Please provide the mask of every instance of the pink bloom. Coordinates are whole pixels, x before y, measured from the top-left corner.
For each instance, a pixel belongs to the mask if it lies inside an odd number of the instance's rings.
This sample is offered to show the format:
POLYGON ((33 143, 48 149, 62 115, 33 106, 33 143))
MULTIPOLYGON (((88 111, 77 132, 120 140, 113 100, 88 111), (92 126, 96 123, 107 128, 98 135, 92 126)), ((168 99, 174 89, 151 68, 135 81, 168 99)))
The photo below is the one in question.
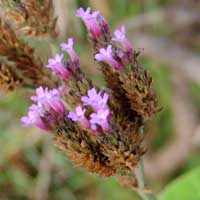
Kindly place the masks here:
POLYGON ((111 39, 114 41, 120 42, 120 43, 126 50, 127 51, 129 52, 132 51, 132 48, 130 43, 126 37, 126 33, 125 26, 122 26, 121 29, 119 29, 115 30, 114 35, 116 36, 111 39))
POLYGON ((95 111, 99 111, 97 110, 101 109, 107 108, 107 103, 109 96, 107 93, 104 93, 102 98, 101 93, 100 91, 98 94, 95 88, 91 88, 93 89, 88 90, 87 94, 89 95, 87 96, 83 96, 81 99, 85 106, 86 105, 91 105, 95 111))
POLYGON ((64 55, 62 54, 56 54, 55 58, 50 58, 48 59, 48 63, 47 67, 51 69, 55 75, 56 75, 63 80, 67 79, 66 78, 68 79, 70 76, 70 75, 69 71, 65 68, 64 64, 62 64, 62 59, 63 61, 64 55))
POLYGON ((46 95, 45 97, 47 90, 48 92, 48 88, 43 89, 43 87, 39 86, 41 87, 36 88, 36 96, 31 96, 31 100, 35 101, 36 102, 42 101, 42 100, 46 98, 46 95))
POLYGON ((83 126, 88 127, 89 125, 89 121, 85 118, 85 114, 86 110, 84 108, 83 110, 81 106, 77 106, 79 107, 76 107, 75 112, 70 111, 68 115, 68 116, 72 121, 76 121, 80 122, 83 126))
POLYGON ((49 90, 49 92, 46 92, 46 97, 48 102, 52 109, 54 109, 57 113, 62 112, 62 113, 66 112, 66 109, 61 99, 59 90, 55 89, 51 89, 53 90, 49 90))
POLYGON ((102 34, 101 29, 97 21, 97 16, 99 15, 99 11, 94 11, 96 12, 91 13, 91 8, 87 8, 87 9, 85 12, 83 8, 79 8, 77 11, 76 16, 80 17, 83 21, 85 24, 87 28, 89 33, 91 33, 91 35, 97 38, 100 38, 102 34))
POLYGON ((103 110, 98 110, 97 113, 93 113, 90 115, 91 119, 90 118, 91 128, 95 130, 96 130, 96 125, 102 126, 100 127, 105 131, 109 131, 110 129, 109 123, 108 122, 108 118, 110 113, 109 109, 101 109, 103 110))
POLYGON ((49 90, 48 92, 48 88, 42 89, 44 88, 40 87, 36 89, 36 96, 32 96, 31 99, 39 104, 43 105, 45 109, 49 112, 51 112, 52 108, 55 112, 65 112, 66 110, 64 104, 62 103, 59 90, 55 89, 49 90))
POLYGON ((48 65, 46 65, 50 68, 52 68, 56 66, 61 64, 64 56, 63 54, 57 54, 56 53, 55 58, 49 58, 48 61, 48 65))
POLYGON ((62 51, 66 51, 69 55, 71 59, 74 63, 79 64, 78 56, 77 55, 73 48, 74 43, 72 38, 69 38, 68 41, 68 43, 61 43, 60 48, 61 46, 62 51))
POLYGON ((48 101, 46 95, 48 91, 48 88, 42 89, 44 88, 40 86, 40 87, 36 89, 36 96, 31 96, 31 100, 33 100, 33 101, 38 103, 42 105, 44 105, 44 107, 48 110, 50 110, 50 106, 48 101))
POLYGON ((27 126, 34 125, 43 130, 49 130, 49 129, 45 123, 41 120, 41 116, 43 115, 43 111, 40 105, 32 105, 29 109, 28 116, 25 116, 21 118, 21 120, 23 124, 23 126, 27 126))
POLYGON ((83 101, 84 105, 93 105, 97 100, 97 98, 98 100, 100 96, 97 92, 95 88, 91 88, 93 89, 88 90, 87 95, 89 96, 82 96, 81 100, 83 101))
POLYGON ((107 45, 109 46, 105 49, 106 48, 102 48, 98 51, 100 52, 96 54, 95 57, 96 60, 101 62, 101 61, 109 63, 110 65, 117 69, 120 69, 121 67, 121 65, 113 58, 112 53, 112 47, 111 45, 107 45))

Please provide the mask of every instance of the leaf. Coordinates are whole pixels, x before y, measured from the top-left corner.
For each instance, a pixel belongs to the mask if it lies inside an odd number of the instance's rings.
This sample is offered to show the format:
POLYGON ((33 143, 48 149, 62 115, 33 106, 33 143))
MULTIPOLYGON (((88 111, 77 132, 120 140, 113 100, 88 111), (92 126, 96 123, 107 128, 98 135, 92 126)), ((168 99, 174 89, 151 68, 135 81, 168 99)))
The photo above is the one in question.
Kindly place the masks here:
POLYGON ((180 200, 178 199, 185 200, 196 200, 200 199, 200 167, 199 167, 180 177, 168 185, 162 193, 160 194, 159 199, 160 200, 180 200))

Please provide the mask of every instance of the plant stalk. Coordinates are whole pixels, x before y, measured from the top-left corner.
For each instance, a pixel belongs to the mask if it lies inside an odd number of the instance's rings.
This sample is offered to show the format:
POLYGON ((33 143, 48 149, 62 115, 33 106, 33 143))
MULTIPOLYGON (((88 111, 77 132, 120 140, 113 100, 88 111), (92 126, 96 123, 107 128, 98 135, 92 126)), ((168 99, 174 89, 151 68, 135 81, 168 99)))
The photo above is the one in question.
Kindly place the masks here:
POLYGON ((135 173, 135 176, 137 180, 138 185, 138 189, 137 191, 140 197, 144 200, 157 200, 157 198, 153 193, 152 191, 146 191, 145 184, 146 186, 144 175, 144 170, 143 161, 141 160, 137 168, 134 173, 135 173))

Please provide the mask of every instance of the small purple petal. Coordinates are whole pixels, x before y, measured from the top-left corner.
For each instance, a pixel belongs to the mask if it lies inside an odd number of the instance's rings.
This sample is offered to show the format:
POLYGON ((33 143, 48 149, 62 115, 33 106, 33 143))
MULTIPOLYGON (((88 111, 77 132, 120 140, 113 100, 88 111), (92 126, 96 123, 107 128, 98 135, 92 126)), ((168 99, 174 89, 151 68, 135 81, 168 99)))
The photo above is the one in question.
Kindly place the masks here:
POLYGON ((117 69, 120 69, 121 67, 121 65, 113 58, 112 53, 112 47, 111 45, 107 45, 109 46, 105 49, 106 48, 102 48, 98 51, 100 52, 96 54, 95 57, 96 60, 101 62, 102 61, 109 63, 110 65, 117 69))
POLYGON ((102 110, 98 110, 97 113, 93 113, 90 115, 91 119, 90 118, 91 128, 96 127, 93 125, 97 125, 101 126, 101 128, 105 131, 109 131, 110 129, 109 123, 108 122, 108 118, 110 113, 109 109, 106 109, 102 110))
POLYGON ((74 45, 73 40, 74 39, 70 38, 68 39, 68 43, 61 43, 61 45, 60 46, 62 51, 64 51, 69 52, 67 51, 73 49, 73 43, 74 45))
POLYGON ((53 68, 57 66, 58 65, 62 64, 62 60, 64 57, 64 55, 62 54, 56 54, 54 58, 50 58, 48 59, 48 63, 47 67, 49 68, 53 68))
POLYGON ((79 8, 77 11, 76 16, 82 18, 82 20, 87 20, 92 18, 96 18, 99 14, 99 11, 96 11, 90 14, 91 10, 90 6, 89 8, 85 9, 87 10, 85 12, 83 8, 79 8))
POLYGON ((88 90, 87 94, 89 95, 87 96, 82 96, 82 98, 81 99, 84 104, 84 105, 88 105, 92 106, 95 111, 97 111, 101 109, 104 109, 108 107, 107 104, 107 100, 108 102, 109 95, 106 93, 103 94, 103 98, 100 91, 98 94, 95 88, 91 88, 93 89, 88 90))
POLYGON ((75 112, 70 111, 68 115, 68 116, 71 120, 76 122, 76 121, 80 122, 83 126, 88 127, 89 127, 89 121, 85 118, 85 114, 86 110, 84 108, 83 110, 81 106, 77 106, 75 110, 75 112))
POLYGON ((115 30, 114 35, 116 36, 112 38, 113 41, 120 42, 122 46, 126 49, 127 52, 132 52, 132 48, 130 43, 126 37, 126 33, 125 26, 122 26, 121 29, 117 30, 115 30))
POLYGON ((69 55, 72 61, 78 66, 79 64, 79 60, 77 55, 73 48, 74 43, 72 38, 69 38, 68 41, 68 43, 61 43, 61 44, 60 46, 62 51, 66 51, 69 55))
POLYGON ((125 26, 122 26, 121 29, 117 30, 115 30, 114 34, 116 36, 111 39, 114 41, 123 41, 126 37, 126 33, 125 26))

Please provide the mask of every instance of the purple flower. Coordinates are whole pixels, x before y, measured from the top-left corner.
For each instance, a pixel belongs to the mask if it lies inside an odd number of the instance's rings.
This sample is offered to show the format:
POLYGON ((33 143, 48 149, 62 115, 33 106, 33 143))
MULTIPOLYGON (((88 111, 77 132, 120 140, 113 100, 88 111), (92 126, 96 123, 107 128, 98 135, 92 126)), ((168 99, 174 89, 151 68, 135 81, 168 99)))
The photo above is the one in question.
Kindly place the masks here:
POLYGON ((34 125, 44 130, 50 130, 52 126, 51 127, 52 123, 57 122, 61 119, 62 120, 64 113, 65 115, 66 109, 61 99, 60 92, 61 88, 49 90, 45 88, 40 87, 36 89, 36 95, 31 97, 32 100, 38 104, 34 104, 29 107, 28 116, 25 116, 21 118, 21 120, 24 126, 27 126, 34 125))
POLYGON ((48 102, 52 109, 54 109, 57 113, 62 112, 62 113, 66 112, 66 109, 61 99, 59 90, 55 89, 51 89, 53 90, 49 90, 49 92, 46 92, 46 97, 48 102))
POLYGON ((28 127, 26 126, 34 125, 43 130, 49 130, 48 126, 42 121, 41 116, 43 115, 43 111, 41 105, 33 105, 31 106, 30 107, 28 112, 28 116, 25 116, 21 118, 21 122, 24 124, 22 125, 28 127))
POLYGON ((89 12, 91 12, 91 8, 89 6, 86 10, 85 12, 83 8, 79 8, 77 11, 76 16, 77 16, 84 20, 87 20, 95 18, 99 15, 99 11, 96 11, 92 13, 89 12))
POLYGON ((61 100, 59 89, 53 89, 48 91, 48 88, 42 89, 44 88, 40 87, 36 89, 36 96, 32 96, 31 99, 39 104, 43 105, 45 109, 49 112, 53 111, 52 110, 52 109, 56 112, 62 112, 62 113, 66 111, 65 107, 61 100))
POLYGON ((91 88, 93 89, 88 90, 87 95, 89 96, 82 96, 82 98, 81 99, 85 106, 86 105, 92 105, 96 102, 97 98, 98 100, 100 96, 97 92, 95 88, 91 88))
POLYGON ((126 33, 125 26, 122 26, 121 29, 117 30, 119 29, 115 30, 114 35, 116 36, 111 39, 114 41, 123 41, 126 37, 126 33))
POLYGON ((121 44, 126 50, 127 51, 129 52, 132 51, 132 48, 130 43, 126 37, 126 31, 125 26, 122 26, 121 29, 119 29, 115 30, 114 35, 116 36, 111 39, 114 41, 116 41, 121 43, 121 44))
POLYGON ((68 70, 67 70, 62 62, 62 61, 64 57, 64 55, 62 54, 56 54, 55 58, 50 58, 48 59, 48 63, 47 67, 51 69, 55 75, 56 75, 63 80, 68 79, 70 76, 70 74, 68 70))
POLYGON ((101 109, 103 110, 98 110, 97 113, 93 113, 90 115, 91 119, 90 118, 91 128, 95 130, 96 130, 96 125, 102 126, 101 127, 102 129, 107 132, 108 130, 109 132, 110 128, 108 121, 108 118, 110 113, 109 109, 101 109))
POLYGON ((85 118, 85 114, 86 110, 84 108, 83 110, 81 106, 77 106, 75 110, 75 112, 70 111, 68 115, 68 116, 71 120, 76 122, 76 121, 80 122, 83 126, 88 127, 89 127, 89 121, 85 118))
POLYGON ((91 88, 93 89, 88 90, 87 94, 89 95, 87 96, 82 96, 82 98, 81 99, 85 106, 86 105, 91 105, 95 111, 99 111, 97 110, 101 109, 107 108, 107 103, 109 96, 107 93, 104 93, 102 98, 101 93, 100 91, 98 94, 95 88, 91 88))
POLYGON ((31 96, 31 100, 35 101, 36 102, 44 101, 42 100, 46 98, 46 93, 48 90, 48 88, 42 89, 44 88, 40 86, 39 88, 36 88, 36 96, 31 96))
POLYGON ((69 38, 68 41, 68 43, 61 43, 60 48, 61 46, 62 51, 66 51, 69 55, 72 61, 78 65, 79 63, 78 57, 76 53, 73 48, 74 43, 72 38, 69 38))
POLYGON ((100 52, 96 54, 95 57, 96 60, 101 62, 101 61, 109 63, 110 65, 117 69, 120 69, 121 67, 121 65, 113 58, 112 53, 112 47, 111 45, 107 45, 109 46, 105 49, 106 48, 102 48, 98 51, 100 52))
POLYGON ((46 65, 50 68, 56 67, 58 65, 62 64, 62 62, 64 55, 62 54, 57 54, 56 53, 55 58, 49 58, 48 61, 48 65, 46 65))
POLYGON ((83 8, 79 8, 77 11, 76 16, 80 17, 82 19, 85 24, 87 28, 89 33, 96 38, 101 38, 102 32, 101 33, 101 28, 98 23, 97 20, 97 16, 99 15, 99 11, 94 11, 96 12, 91 13, 91 8, 87 8, 87 9, 85 12, 83 8))
POLYGON ((46 95, 48 91, 48 88, 42 89, 44 88, 40 87, 36 89, 36 94, 35 96, 31 96, 31 100, 33 100, 33 101, 38 103, 39 104, 44 105, 44 107, 48 110, 50 110, 50 106, 48 101, 46 95))

